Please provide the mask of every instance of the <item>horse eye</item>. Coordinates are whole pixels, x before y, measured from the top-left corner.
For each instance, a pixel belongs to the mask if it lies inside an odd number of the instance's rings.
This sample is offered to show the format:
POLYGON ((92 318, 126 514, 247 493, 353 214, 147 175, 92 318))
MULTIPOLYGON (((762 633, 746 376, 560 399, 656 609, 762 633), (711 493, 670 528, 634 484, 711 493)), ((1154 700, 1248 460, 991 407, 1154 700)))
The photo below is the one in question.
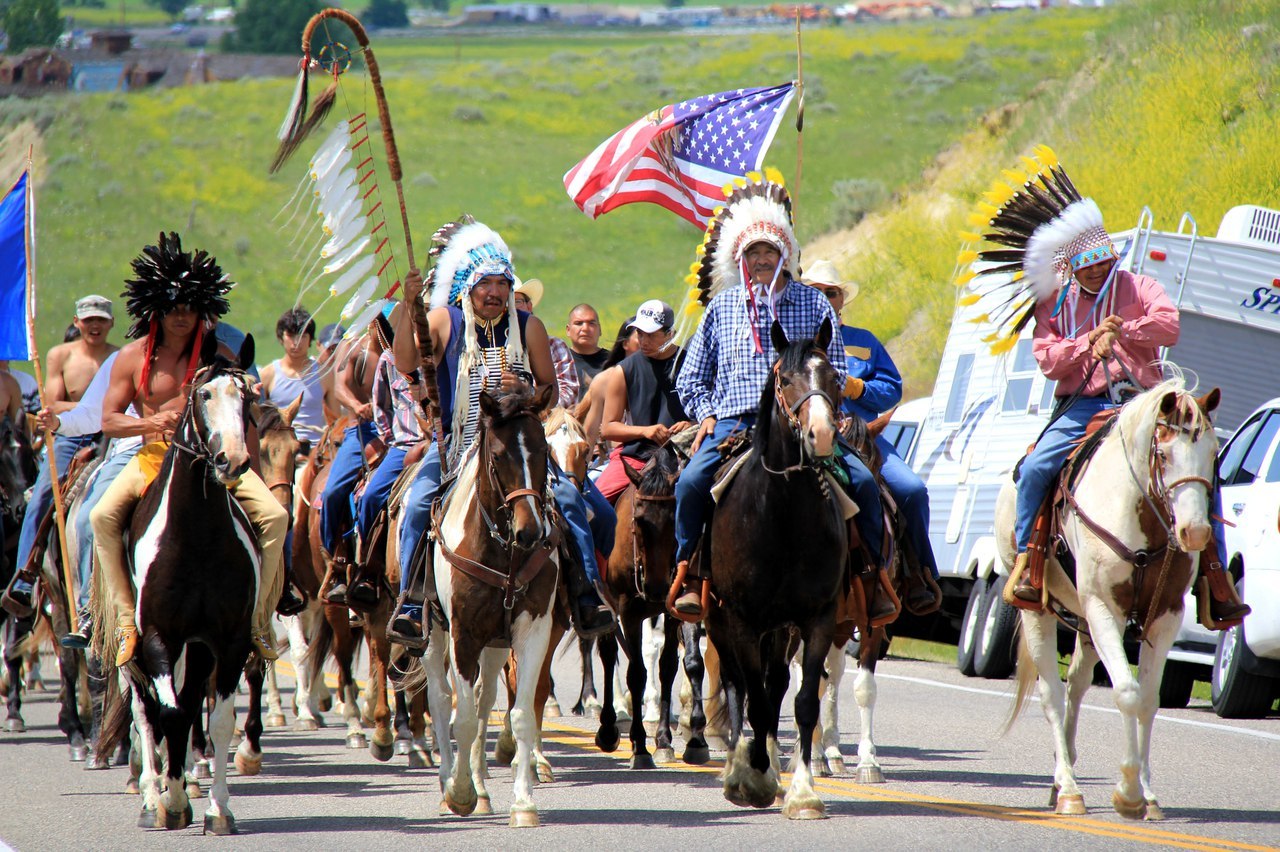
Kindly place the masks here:
POLYGON ((203 388, 199 393, 200 398, 205 401, 211 400, 212 396, 211 392, 203 388))
POLYGON ((780 376, 780 385, 783 387, 788 387, 793 383, 788 377, 784 376, 780 376))

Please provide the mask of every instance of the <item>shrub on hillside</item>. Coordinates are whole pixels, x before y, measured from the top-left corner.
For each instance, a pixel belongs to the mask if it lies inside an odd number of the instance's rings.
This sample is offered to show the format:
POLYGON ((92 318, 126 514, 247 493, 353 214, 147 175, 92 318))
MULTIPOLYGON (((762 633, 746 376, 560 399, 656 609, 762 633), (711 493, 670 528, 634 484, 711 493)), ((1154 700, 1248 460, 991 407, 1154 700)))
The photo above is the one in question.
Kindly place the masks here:
POLYGON ((874 179, 847 179, 834 182, 831 193, 836 197, 831 209, 830 228, 837 229, 852 227, 887 200, 888 191, 882 182, 874 179))
POLYGON ((53 45, 61 32, 62 25, 56 0, 11 0, 0 14, 0 23, 8 37, 8 52, 18 54, 29 47, 53 45))
POLYGON ((482 110, 478 107, 466 105, 460 105, 455 108, 453 115, 456 120, 466 123, 483 123, 485 120, 485 116, 482 110))

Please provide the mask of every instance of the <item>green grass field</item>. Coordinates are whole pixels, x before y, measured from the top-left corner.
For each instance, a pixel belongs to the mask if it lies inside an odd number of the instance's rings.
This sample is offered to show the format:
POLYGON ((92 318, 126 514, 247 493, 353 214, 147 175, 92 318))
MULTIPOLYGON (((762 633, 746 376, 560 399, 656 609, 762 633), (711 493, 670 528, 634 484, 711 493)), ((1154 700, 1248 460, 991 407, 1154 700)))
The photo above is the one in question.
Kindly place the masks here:
MULTIPOLYGON (((794 43, 791 34, 716 37, 645 33, 613 36, 596 34, 377 41, 404 165, 408 204, 420 254, 427 233, 464 210, 499 229, 513 247, 520 274, 544 278, 549 293, 540 310, 555 331, 569 306, 584 299, 599 304, 608 329, 652 294, 676 299, 699 236, 697 230, 658 207, 634 204, 592 222, 575 209, 562 188, 561 175, 609 134, 652 109, 688 96, 794 77, 794 43)), ((51 343, 77 293, 118 293, 130 258, 162 228, 180 230, 189 244, 213 250, 237 283, 232 321, 268 338, 276 316, 291 304, 308 261, 287 248, 295 233, 277 231, 271 219, 290 196, 311 149, 274 179, 265 173, 292 81, 274 79, 125 94, 64 97, 0 104, 0 122, 34 118, 45 132, 39 179, 42 342, 51 343)), ((986 110, 1024 97, 1040 80, 1068 76, 1112 13, 1062 11, 1051 15, 1008 16, 884 27, 815 30, 806 36, 807 115, 803 183, 798 189, 798 229, 803 239, 831 230, 832 184, 852 178, 877 179, 893 192, 918 184, 922 169, 986 110)), ((337 112, 348 115, 372 108, 362 75, 352 73, 345 83, 337 112)), ((796 137, 784 124, 768 160, 794 177, 796 137)), ((390 200, 391 187, 382 173, 382 198, 390 200)), ((333 305, 319 315, 326 322, 338 312, 333 305)))

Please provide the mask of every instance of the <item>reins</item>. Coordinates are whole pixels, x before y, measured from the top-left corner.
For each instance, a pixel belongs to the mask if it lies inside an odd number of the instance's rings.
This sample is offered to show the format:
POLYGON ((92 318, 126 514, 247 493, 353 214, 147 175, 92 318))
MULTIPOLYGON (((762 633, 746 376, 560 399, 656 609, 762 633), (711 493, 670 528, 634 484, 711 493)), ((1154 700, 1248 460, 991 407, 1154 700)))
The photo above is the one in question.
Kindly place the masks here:
POLYGON ((799 446, 801 461, 796 464, 779 469, 771 468, 765 458, 764 447, 761 448, 760 459, 762 468, 771 475, 788 477, 792 474, 808 470, 817 474, 826 460, 814 458, 807 458, 802 438, 803 426, 799 416, 799 410, 810 398, 818 397, 826 401, 833 411, 837 410, 829 395, 820 388, 811 388, 794 403, 788 406, 781 385, 780 361, 772 367, 775 406, 785 417, 795 440, 799 446))

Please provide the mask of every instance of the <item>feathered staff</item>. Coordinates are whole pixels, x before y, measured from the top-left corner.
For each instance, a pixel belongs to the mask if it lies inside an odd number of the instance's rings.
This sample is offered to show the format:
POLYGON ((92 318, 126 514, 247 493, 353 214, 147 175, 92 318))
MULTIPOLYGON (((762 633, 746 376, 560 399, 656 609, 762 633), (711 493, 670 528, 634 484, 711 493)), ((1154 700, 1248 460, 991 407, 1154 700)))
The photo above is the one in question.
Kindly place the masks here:
MULTIPOLYGON (((381 201, 362 214, 363 204, 377 191, 372 157, 360 150, 368 141, 367 121, 362 114, 342 123, 322 144, 303 181, 313 180, 328 241, 321 250, 321 259, 332 259, 324 267, 325 275, 346 270, 330 289, 331 295, 340 295, 373 269, 372 257, 361 255, 372 245, 374 255, 387 254, 378 272, 362 284, 343 309, 344 319, 361 311, 350 327, 355 333, 372 321, 400 285, 398 280, 381 299, 369 302, 379 279, 392 260, 381 201), (372 222, 373 228, 365 235, 364 228, 372 222)), ((418 273, 402 184, 403 174, 380 70, 365 29, 354 15, 340 9, 328 8, 311 17, 300 39, 303 55, 291 105, 278 133, 280 144, 269 171, 277 172, 308 136, 320 126, 336 102, 341 70, 331 57, 332 80, 311 105, 308 116, 308 76, 312 67, 322 64, 312 55, 312 40, 317 27, 330 18, 347 26, 357 39, 374 92, 390 177, 398 200, 410 272, 418 273)), ((426 310, 417 298, 405 300, 416 332, 421 368, 427 393, 426 412, 434 427, 442 464, 445 458, 438 384, 426 310)))

